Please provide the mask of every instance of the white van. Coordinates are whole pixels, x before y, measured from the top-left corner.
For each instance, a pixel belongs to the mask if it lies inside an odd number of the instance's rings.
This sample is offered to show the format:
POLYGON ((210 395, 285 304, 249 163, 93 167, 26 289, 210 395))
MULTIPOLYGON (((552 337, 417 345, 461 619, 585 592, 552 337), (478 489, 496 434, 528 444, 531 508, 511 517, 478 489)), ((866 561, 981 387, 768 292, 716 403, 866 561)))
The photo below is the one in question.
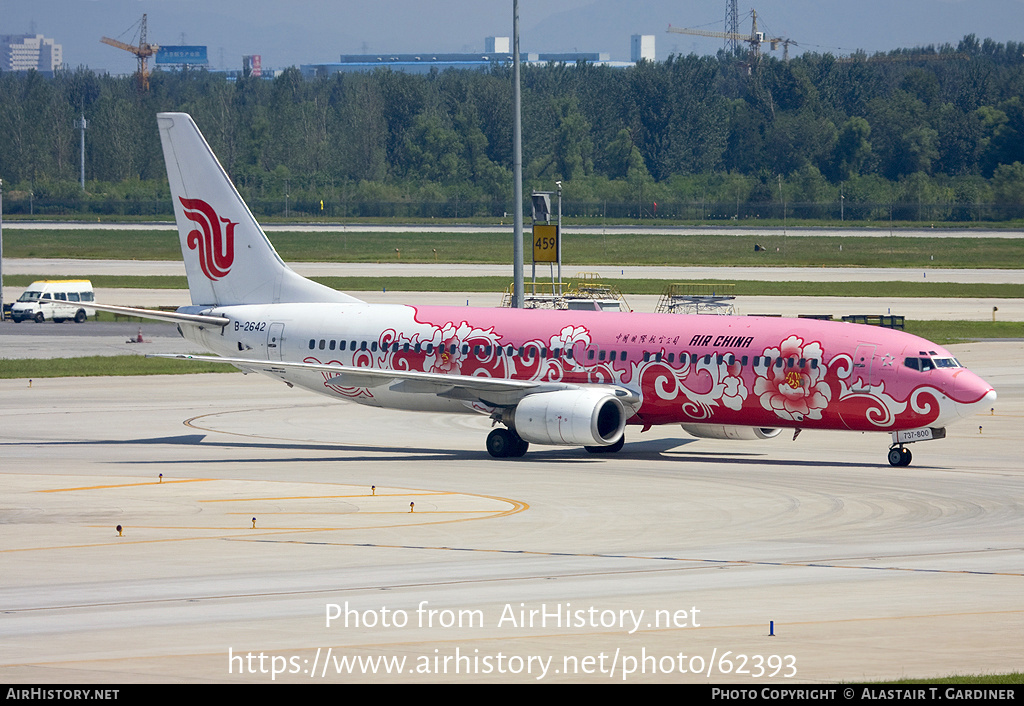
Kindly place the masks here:
POLYGON ((86 321, 87 317, 96 313, 86 305, 95 301, 93 288, 90 280, 43 280, 32 283, 10 309, 13 322, 31 320, 41 323, 49 318, 57 324, 69 319, 79 323, 86 321))

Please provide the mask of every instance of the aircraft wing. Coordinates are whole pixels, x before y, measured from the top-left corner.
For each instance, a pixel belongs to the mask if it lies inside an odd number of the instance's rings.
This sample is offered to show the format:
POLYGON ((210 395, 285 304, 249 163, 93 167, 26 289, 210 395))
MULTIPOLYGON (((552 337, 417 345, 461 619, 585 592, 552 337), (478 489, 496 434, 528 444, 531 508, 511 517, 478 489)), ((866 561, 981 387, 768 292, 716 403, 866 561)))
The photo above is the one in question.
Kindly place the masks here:
MULTIPOLYGON (((558 390, 577 389, 591 386, 569 383, 508 379, 374 368, 347 367, 318 363, 288 362, 179 354, 152 354, 147 356, 207 362, 227 363, 251 372, 261 372, 279 376, 288 369, 317 371, 332 374, 324 383, 346 387, 363 387, 370 388, 386 386, 397 392, 429 394, 466 401, 478 401, 491 406, 512 406, 528 395, 558 390)), ((636 408, 641 400, 636 392, 619 385, 599 385, 618 398, 627 406, 636 408)))

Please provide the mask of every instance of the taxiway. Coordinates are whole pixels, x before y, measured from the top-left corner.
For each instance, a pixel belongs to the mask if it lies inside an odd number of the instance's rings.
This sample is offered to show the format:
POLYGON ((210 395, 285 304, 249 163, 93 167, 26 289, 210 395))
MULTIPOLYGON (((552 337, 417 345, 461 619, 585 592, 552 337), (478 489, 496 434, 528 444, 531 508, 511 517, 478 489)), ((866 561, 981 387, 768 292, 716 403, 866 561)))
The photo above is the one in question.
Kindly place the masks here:
POLYGON ((3 572, 0 576, 0 680, 12 682, 91 682, 558 681, 740 683, 850 681, 1018 670, 1024 615, 1024 478, 1019 455, 1024 386, 1018 371, 1024 343, 954 345, 955 354, 1000 392, 996 409, 949 429, 948 439, 916 445, 914 466, 894 470, 885 462, 887 435, 811 432, 760 442, 689 440, 676 428, 629 429, 626 447, 617 455, 593 457, 578 449, 534 447, 523 459, 491 460, 482 446, 490 422, 484 417, 410 414, 333 402, 261 377, 236 374, 0 381, 0 474, 3 572))

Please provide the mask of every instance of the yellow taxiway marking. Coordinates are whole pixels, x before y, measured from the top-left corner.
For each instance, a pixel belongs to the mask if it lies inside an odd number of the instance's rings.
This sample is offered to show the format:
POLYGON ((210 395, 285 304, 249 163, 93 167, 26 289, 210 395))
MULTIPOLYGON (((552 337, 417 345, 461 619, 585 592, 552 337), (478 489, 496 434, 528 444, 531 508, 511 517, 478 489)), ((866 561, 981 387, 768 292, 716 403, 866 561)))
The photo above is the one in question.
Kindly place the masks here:
MULTIPOLYGON (((331 511, 317 512, 304 512, 300 511, 292 512, 258 512, 259 516, 290 515, 367 515, 390 514, 414 514, 418 515, 433 514, 463 514, 504 512, 498 509, 434 510, 417 510, 412 513, 406 508, 392 511, 362 511, 356 510, 348 512, 331 511)), ((228 512, 227 515, 239 515, 248 516, 254 514, 250 512, 228 512)))
POLYGON ((47 493, 66 492, 86 490, 107 489, 156 485, 164 485, 180 483, 210 482, 216 479, 182 479, 178 480, 149 481, 134 483, 89 486, 66 488, 40 489, 34 492, 47 493))
POLYGON ((321 495, 299 496, 263 497, 257 496, 241 498, 231 498, 200 500, 196 502, 209 503, 232 502, 249 502, 295 500, 318 500, 340 498, 371 497, 416 497, 442 495, 464 495, 463 493, 451 492, 432 492, 428 491, 422 492, 411 491, 404 493, 369 495, 321 495))

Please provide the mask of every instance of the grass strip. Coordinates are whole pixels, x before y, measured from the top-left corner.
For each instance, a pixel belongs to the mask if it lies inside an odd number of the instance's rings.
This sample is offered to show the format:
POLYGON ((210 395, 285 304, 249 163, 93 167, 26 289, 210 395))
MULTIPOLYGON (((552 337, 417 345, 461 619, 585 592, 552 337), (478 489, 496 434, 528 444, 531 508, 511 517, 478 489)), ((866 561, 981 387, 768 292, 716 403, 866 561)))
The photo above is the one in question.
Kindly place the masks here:
POLYGON ((192 362, 163 358, 147 358, 137 355, 97 356, 45 359, 0 359, 0 379, 147 375, 238 372, 232 365, 200 362, 192 362))
MULTIPOLYGON (((630 234, 617 232, 603 235, 568 234, 563 240, 563 253, 568 266, 583 268, 589 265, 661 265, 724 266, 1009 268, 1024 268, 1024 238, 935 238, 898 236, 843 237, 839 236, 725 235, 630 234)), ((273 244, 285 262, 322 262, 508 263, 511 247, 507 233, 439 233, 279 232, 272 235, 273 244)), ((169 231, 37 230, 11 230, 5 239, 5 256, 12 258, 42 258, 175 260, 181 258, 177 234, 169 231)))

